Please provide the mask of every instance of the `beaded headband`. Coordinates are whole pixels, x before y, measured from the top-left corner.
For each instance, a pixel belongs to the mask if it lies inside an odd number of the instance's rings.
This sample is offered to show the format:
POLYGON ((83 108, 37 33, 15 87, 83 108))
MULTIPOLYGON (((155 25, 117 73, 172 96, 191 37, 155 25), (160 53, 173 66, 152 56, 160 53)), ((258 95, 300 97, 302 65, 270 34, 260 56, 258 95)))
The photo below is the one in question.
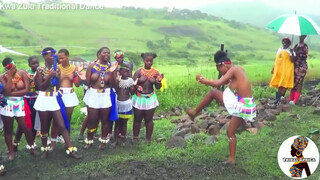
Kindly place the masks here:
POLYGON ((122 51, 118 51, 114 53, 114 58, 120 58, 124 56, 124 53, 122 51))
POLYGON ((224 64, 231 64, 231 61, 223 61, 225 62, 216 63, 216 66, 224 64))
POLYGON ((43 55, 45 55, 49 53, 54 54, 56 53, 56 50, 52 49, 50 50, 44 51, 40 54, 43 55))
POLYGON ((13 60, 4 67, 7 69, 11 69, 14 64, 15 64, 13 60))

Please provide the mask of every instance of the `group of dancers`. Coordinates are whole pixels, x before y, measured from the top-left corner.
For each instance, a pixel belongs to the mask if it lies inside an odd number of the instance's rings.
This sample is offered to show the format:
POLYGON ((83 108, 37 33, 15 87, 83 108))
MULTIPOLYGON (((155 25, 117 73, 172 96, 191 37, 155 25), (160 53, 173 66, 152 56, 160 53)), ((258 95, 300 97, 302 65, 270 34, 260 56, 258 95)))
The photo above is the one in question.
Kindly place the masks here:
POLYGON ((67 154, 74 158, 81 158, 76 147, 72 145, 70 138, 70 122, 74 108, 80 103, 73 87, 78 87, 82 84, 86 85, 88 88, 85 92, 83 99, 87 107, 87 115, 82 125, 87 128, 87 136, 84 141, 86 149, 93 147, 94 137, 100 121, 101 125, 100 149, 105 149, 111 137, 107 135, 112 133, 113 122, 115 122, 114 135, 114 145, 124 144, 126 136, 127 126, 127 121, 134 115, 132 142, 137 144, 142 120, 145 119, 146 133, 146 143, 150 143, 153 131, 153 116, 156 108, 159 104, 154 88, 160 89, 162 77, 157 69, 152 67, 153 61, 158 55, 149 52, 140 54, 145 65, 137 70, 132 77, 132 65, 124 60, 124 53, 120 50, 115 51, 113 55, 116 61, 112 64, 110 60, 111 53, 109 47, 101 47, 97 52, 97 59, 89 63, 86 71, 83 71, 83 65, 77 66, 69 63, 69 53, 67 49, 61 49, 56 53, 55 49, 47 46, 41 53, 45 63, 39 67, 39 59, 35 56, 29 57, 28 62, 30 69, 24 70, 18 70, 12 58, 7 57, 2 62, 5 72, 0 79, 2 92, 1 107, 0 113, 4 128, 4 135, 9 155, 9 160, 14 160, 15 155, 23 132, 27 141, 27 147, 32 155, 37 155, 35 140, 37 129, 41 132, 40 134, 42 145, 41 149, 42 153, 41 158, 47 158, 49 152, 55 148, 55 144, 60 134, 63 138, 67 154), (14 117, 18 123, 15 139, 12 140, 14 117), (49 138, 49 132, 51 126, 51 138, 49 138), (51 141, 51 146, 47 143, 51 141))
MULTIPOLYGON (((84 141, 86 148, 92 148, 99 121, 101 124, 100 149, 105 149, 110 139, 108 135, 112 133, 113 122, 115 122, 114 135, 114 145, 123 144, 126 138, 127 122, 133 114, 133 135, 132 142, 137 144, 142 120, 145 119, 146 135, 145 142, 150 144, 153 131, 153 116, 156 108, 159 104, 154 88, 161 89, 163 76, 153 66, 153 60, 158 56, 154 53, 142 53, 141 56, 145 65, 134 72, 132 77, 133 66, 123 60, 124 53, 118 49, 113 55, 116 61, 111 64, 110 57, 110 49, 102 46, 97 53, 97 59, 89 63, 86 72, 82 72, 83 66, 76 67, 68 62, 69 52, 65 49, 59 50, 57 54, 59 65, 54 68, 54 59, 56 52, 53 48, 47 47, 41 52, 46 63, 39 67, 39 61, 34 55, 28 59, 30 70, 17 70, 12 58, 5 58, 2 63, 6 70, 0 79, 2 84, 5 101, 0 100, 2 107, 0 111, 5 131, 5 139, 9 152, 9 159, 13 161, 15 149, 16 150, 23 132, 26 136, 28 147, 32 156, 36 154, 34 141, 36 130, 35 125, 40 124, 42 147, 42 158, 47 158, 48 152, 53 149, 58 135, 62 135, 65 143, 66 153, 75 158, 80 158, 76 148, 70 142, 70 122, 73 110, 79 102, 72 86, 78 86, 82 83, 88 86, 83 99, 87 107, 87 115, 81 127, 87 127, 87 136, 84 141), (12 141, 13 117, 18 120, 18 127, 14 141, 12 141), (51 146, 47 145, 48 135, 52 118, 51 137, 51 146), (37 123, 36 113, 38 112, 40 123, 37 123), (58 83, 53 80, 58 78, 58 83)), ((217 70, 223 75, 219 80, 209 80, 198 73, 196 80, 201 84, 217 87, 227 84, 230 86, 223 91, 213 89, 205 95, 197 108, 185 110, 192 120, 207 106, 214 100, 224 105, 232 117, 227 132, 229 144, 229 158, 224 164, 235 165, 236 139, 235 133, 239 126, 246 120, 253 121, 256 116, 256 105, 252 93, 251 85, 244 70, 241 66, 234 66, 226 52, 220 50, 213 55, 217 70)))

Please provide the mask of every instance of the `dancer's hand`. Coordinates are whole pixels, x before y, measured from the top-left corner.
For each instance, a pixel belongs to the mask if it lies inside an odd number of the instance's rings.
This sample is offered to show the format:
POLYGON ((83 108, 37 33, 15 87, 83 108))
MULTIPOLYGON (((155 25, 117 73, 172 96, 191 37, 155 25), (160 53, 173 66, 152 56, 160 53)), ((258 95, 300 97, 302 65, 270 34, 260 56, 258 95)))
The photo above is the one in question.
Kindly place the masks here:
POLYGON ((159 82, 160 83, 163 78, 162 77, 159 73, 156 78, 156 82, 159 82))
POLYGON ((118 62, 115 62, 110 68, 110 72, 112 72, 117 69, 118 65, 118 62))
POLYGON ((142 92, 143 91, 143 87, 139 85, 137 88, 138 91, 142 92))
POLYGON ((84 69, 84 63, 80 63, 80 64, 81 65, 77 66, 77 71, 80 72, 84 69))
POLYGON ((86 73, 78 72, 78 74, 79 78, 83 81, 86 80, 86 73))
POLYGON ((16 65, 15 64, 11 64, 13 65, 9 68, 11 69, 8 69, 6 73, 8 77, 13 77, 16 72, 17 72, 16 65))
POLYGON ((53 71, 55 70, 51 71, 50 70, 49 76, 48 74, 49 78, 55 77, 58 77, 59 75, 58 71, 53 71))
POLYGON ((118 72, 117 74, 117 79, 116 77, 117 81, 120 81, 122 77, 118 72))
POLYGON ((202 77, 202 75, 198 73, 196 76, 196 80, 199 81, 200 77, 202 77))

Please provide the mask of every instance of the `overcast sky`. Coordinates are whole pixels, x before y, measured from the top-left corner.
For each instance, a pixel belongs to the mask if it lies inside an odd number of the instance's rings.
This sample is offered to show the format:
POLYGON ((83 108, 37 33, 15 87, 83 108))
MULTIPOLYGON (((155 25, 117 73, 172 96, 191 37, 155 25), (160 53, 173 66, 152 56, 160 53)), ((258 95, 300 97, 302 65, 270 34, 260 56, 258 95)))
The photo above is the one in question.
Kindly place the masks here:
MULTIPOLYGON (((184 8, 191 9, 195 9, 200 6, 207 4, 210 4, 218 2, 240 2, 249 3, 254 1, 257 2, 263 2, 271 6, 279 8, 284 8, 292 11, 296 10, 301 13, 305 13, 320 14, 319 10, 320 4, 320 0, 63 0, 63 2, 74 3, 93 4, 98 4, 103 5, 107 7, 115 7, 130 6, 147 8, 151 7, 155 8, 159 8, 167 6, 181 9, 184 8)), ((3 2, 38 2, 41 0, 3 0, 3 2)))

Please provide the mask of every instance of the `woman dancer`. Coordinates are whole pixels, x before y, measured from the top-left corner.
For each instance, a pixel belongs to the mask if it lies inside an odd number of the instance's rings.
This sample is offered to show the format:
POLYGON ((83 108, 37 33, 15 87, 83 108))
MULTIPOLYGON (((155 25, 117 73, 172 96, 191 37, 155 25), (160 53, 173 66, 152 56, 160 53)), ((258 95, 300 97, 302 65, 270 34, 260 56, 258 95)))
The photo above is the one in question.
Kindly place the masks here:
MULTIPOLYGON (((35 141, 35 140, 36 134, 35 124, 36 114, 37 113, 33 106, 38 95, 36 91, 35 90, 35 86, 34 79, 35 73, 39 65, 39 62, 37 57, 36 56, 32 56, 28 58, 28 64, 30 68, 26 70, 29 79, 30 85, 30 89, 28 94, 24 96, 24 97, 30 108, 31 113, 32 129, 31 129, 33 137, 33 141, 35 141)), ((22 128, 19 126, 18 126, 15 137, 13 145, 14 145, 14 150, 15 152, 18 150, 18 146, 21 138, 22 136, 22 128)), ((33 145, 36 146, 35 142, 34 143, 33 145)), ((27 148, 29 148, 29 145, 27 145, 27 148)))
POLYGON ((5 74, 1 78, 1 83, 3 84, 5 97, 7 100, 7 105, 1 109, 1 117, 3 121, 5 136, 4 134, 5 139, 9 152, 9 160, 14 160, 15 154, 13 149, 12 136, 13 124, 13 120, 15 117, 19 125, 26 137, 27 143, 29 147, 30 154, 34 155, 38 154, 37 153, 34 148, 33 142, 34 138, 32 135, 31 129, 28 129, 25 121, 25 117, 29 112, 24 111, 28 108, 24 108, 29 105, 24 101, 23 96, 29 92, 29 80, 26 72, 21 70, 17 70, 15 64, 11 58, 5 58, 2 62, 3 66, 6 70, 5 74))
POLYGON ((90 64, 87 69, 86 74, 86 78, 85 82, 88 87, 90 87, 86 92, 83 101, 86 103, 88 112, 87 129, 87 137, 85 140, 86 148, 92 147, 94 135, 100 120, 102 124, 101 137, 99 138, 100 144, 99 149, 105 149, 107 144, 110 140, 107 134, 111 132, 112 123, 109 119, 110 112, 112 104, 110 96, 110 87, 115 84, 114 79, 114 72, 118 65, 118 62, 111 66, 110 63, 110 49, 107 47, 102 47, 97 51, 98 60, 90 64))
POLYGON ((144 66, 136 71, 133 78, 135 82, 137 79, 137 92, 133 95, 132 99, 134 110, 133 136, 132 143, 137 143, 138 141, 141 125, 142 119, 146 120, 145 121, 146 131, 146 136, 145 143, 151 143, 151 139, 154 125, 153 120, 153 116, 156 108, 159 104, 157 97, 154 91, 154 86, 157 90, 161 88, 161 82, 162 78, 158 70, 152 67, 154 58, 158 56, 154 53, 147 52, 149 53, 142 53, 141 56, 144 62, 144 66))
MULTIPOLYGON (((58 57, 59 63, 58 68, 60 72, 60 77, 59 81, 60 85, 59 93, 60 93, 64 104, 66 108, 66 113, 69 123, 71 122, 72 114, 74 107, 78 105, 79 103, 76 93, 75 93, 73 88, 73 84, 77 87, 79 87, 81 82, 80 76, 81 69, 78 69, 73 65, 69 63, 69 51, 66 49, 61 49, 58 53, 58 57)), ((53 124, 51 130, 51 146, 52 150, 54 149, 55 145, 59 131, 58 127, 55 121, 53 121, 53 124)))
POLYGON ((56 88, 52 85, 51 80, 55 77, 59 77, 59 73, 53 70, 53 57, 56 51, 52 47, 48 47, 42 50, 42 55, 45 61, 45 64, 37 69, 37 74, 36 72, 35 80, 36 88, 39 89, 39 95, 35 103, 34 107, 38 112, 40 117, 41 125, 41 134, 42 146, 41 150, 43 151, 42 158, 48 158, 48 152, 51 148, 47 144, 48 134, 50 127, 51 120, 56 121, 56 125, 57 124, 65 142, 66 149, 66 153, 72 157, 77 158, 82 158, 77 152, 77 148, 73 146, 70 141, 69 133, 67 129, 64 121, 60 109, 60 107, 57 101, 57 97, 58 93, 54 91, 56 88))

